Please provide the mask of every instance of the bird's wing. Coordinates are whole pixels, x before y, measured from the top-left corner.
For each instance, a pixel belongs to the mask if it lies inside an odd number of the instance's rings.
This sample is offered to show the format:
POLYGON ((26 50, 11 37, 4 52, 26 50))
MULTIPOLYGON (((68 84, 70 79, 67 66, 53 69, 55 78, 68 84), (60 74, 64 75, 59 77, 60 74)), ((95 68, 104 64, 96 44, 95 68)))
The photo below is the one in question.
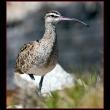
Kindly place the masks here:
POLYGON ((16 71, 19 71, 21 73, 26 73, 31 67, 32 69, 32 63, 31 62, 35 59, 36 55, 34 54, 37 52, 35 52, 39 46, 39 43, 37 41, 34 41, 30 42, 26 44, 20 49, 20 53, 19 53, 17 58, 16 61, 16 71))

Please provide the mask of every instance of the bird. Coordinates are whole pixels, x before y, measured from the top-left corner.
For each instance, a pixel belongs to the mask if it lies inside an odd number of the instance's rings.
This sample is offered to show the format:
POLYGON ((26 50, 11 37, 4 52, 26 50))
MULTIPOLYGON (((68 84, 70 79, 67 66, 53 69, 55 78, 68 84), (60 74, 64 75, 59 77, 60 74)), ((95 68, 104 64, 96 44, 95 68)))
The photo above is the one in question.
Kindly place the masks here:
POLYGON ((58 54, 57 39, 56 28, 56 24, 61 21, 73 21, 78 22, 86 26, 89 26, 86 23, 78 19, 74 18, 70 18, 62 16, 59 12, 55 10, 51 10, 46 13, 44 18, 45 22, 45 31, 43 37, 39 40, 31 41, 26 44, 21 48, 19 53, 16 59, 15 73, 24 74, 28 74, 31 79, 34 80, 36 80, 35 79, 34 75, 38 75, 41 76, 41 81, 40 79, 38 91, 42 92, 41 91, 42 85, 44 77, 47 74, 54 69, 58 61, 58 54))

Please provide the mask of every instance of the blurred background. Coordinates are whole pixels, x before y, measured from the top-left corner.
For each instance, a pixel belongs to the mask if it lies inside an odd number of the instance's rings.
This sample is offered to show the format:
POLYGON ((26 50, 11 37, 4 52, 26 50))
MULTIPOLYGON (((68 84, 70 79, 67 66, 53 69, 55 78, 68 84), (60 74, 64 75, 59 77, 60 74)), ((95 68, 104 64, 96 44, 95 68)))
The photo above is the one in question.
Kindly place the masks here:
POLYGON ((46 12, 50 10, 56 10, 60 12, 63 16, 70 17, 74 17, 79 19, 90 25, 90 27, 88 28, 78 23, 74 22, 62 22, 58 24, 56 28, 57 30, 57 35, 59 54, 59 62, 62 66, 67 72, 74 73, 78 71, 83 71, 87 72, 96 71, 101 72, 99 71, 103 69, 103 2, 7 2, 7 89, 14 89, 15 87, 14 83, 13 82, 14 69, 17 55, 18 55, 20 48, 26 43, 30 41, 39 40, 43 36, 45 28, 44 25, 44 17, 46 12))

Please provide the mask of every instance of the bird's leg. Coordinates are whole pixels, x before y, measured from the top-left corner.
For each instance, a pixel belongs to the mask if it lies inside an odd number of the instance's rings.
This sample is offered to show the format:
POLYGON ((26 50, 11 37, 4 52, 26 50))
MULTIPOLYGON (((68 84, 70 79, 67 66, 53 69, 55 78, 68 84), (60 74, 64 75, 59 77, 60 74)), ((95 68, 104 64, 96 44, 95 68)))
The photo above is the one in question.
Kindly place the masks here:
MULTIPOLYGON (((43 77, 42 75, 39 83, 38 94, 39 96, 41 94, 41 90, 44 77, 44 74, 43 77)), ((33 74, 28 74, 32 80, 35 80, 35 78, 33 74)))
POLYGON ((39 83, 39 87, 38 91, 41 93, 42 84, 43 84, 44 75, 40 77, 42 78, 41 79, 39 83))
POLYGON ((32 80, 35 80, 34 75, 32 74, 28 74, 32 80))

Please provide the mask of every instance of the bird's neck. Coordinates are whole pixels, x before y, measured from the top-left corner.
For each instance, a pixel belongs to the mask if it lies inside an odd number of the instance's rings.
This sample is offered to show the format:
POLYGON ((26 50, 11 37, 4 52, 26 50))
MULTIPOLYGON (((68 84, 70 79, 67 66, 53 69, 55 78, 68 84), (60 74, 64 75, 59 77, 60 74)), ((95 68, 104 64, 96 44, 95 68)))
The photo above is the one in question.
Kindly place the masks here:
POLYGON ((40 41, 40 48, 41 46, 40 50, 41 48, 43 55, 42 53, 42 57, 44 54, 44 57, 48 58, 50 55, 52 51, 53 51, 53 52, 57 50, 57 41, 55 29, 55 26, 51 24, 45 24, 45 29, 46 27, 45 32, 43 37, 40 41))
POLYGON ((56 39, 56 32, 55 25, 54 25, 50 23, 45 23, 45 32, 43 38, 40 40, 43 41, 45 40, 46 43, 46 41, 49 42, 54 43, 56 39))
POLYGON ((45 29, 51 29, 55 30, 55 26, 56 28, 55 24, 51 23, 45 23, 45 29))
POLYGON ((45 23, 45 32, 44 37, 47 39, 53 39, 54 40, 56 36, 56 32, 55 25, 54 25, 51 23, 45 23))

